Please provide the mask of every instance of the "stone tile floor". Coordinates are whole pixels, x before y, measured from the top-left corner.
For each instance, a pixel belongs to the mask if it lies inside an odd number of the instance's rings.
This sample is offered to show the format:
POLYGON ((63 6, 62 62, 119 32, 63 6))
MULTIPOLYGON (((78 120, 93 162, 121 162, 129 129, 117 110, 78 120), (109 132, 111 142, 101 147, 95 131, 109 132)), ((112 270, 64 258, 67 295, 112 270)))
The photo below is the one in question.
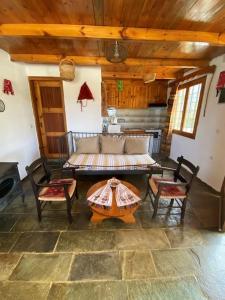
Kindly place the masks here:
MULTIPOLYGON (((225 234, 219 233, 214 229, 207 229, 207 214, 210 214, 210 206, 200 205, 204 199, 203 194, 212 192, 199 182, 195 185, 187 211, 184 224, 180 224, 179 216, 158 216, 154 221, 151 219, 152 209, 148 198, 141 206, 136 213, 136 224, 132 225, 125 224, 118 220, 105 220, 101 225, 94 225, 89 222, 90 212, 85 199, 85 195, 88 189, 98 178, 90 178, 79 181, 79 199, 73 204, 73 223, 69 226, 65 211, 60 211, 64 204, 52 205, 47 208, 53 211, 46 211, 41 224, 37 220, 34 198, 29 183, 25 180, 24 187, 27 196, 24 205, 20 198, 15 199, 0 215, 0 299, 33 300, 51 299, 102 300, 131 300, 167 299, 176 300, 225 299, 225 234), (206 211, 203 218, 198 207, 206 211)), ((145 177, 130 176, 127 180, 134 183, 144 192, 145 177)), ((211 217, 208 217, 208 227, 212 226, 211 217)))

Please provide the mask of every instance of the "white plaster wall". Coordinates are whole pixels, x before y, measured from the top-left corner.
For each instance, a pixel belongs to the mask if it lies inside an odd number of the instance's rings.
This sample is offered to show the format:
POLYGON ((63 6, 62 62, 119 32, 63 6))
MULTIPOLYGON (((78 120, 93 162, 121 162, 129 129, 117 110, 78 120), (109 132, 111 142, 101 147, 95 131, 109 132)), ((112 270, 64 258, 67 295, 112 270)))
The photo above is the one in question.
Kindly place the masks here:
POLYGON ((195 140, 174 134, 173 133, 170 157, 175 160, 178 156, 182 155, 196 164, 200 165, 200 171, 198 177, 217 190, 220 190, 223 179, 225 175, 225 108, 225 104, 218 104, 218 97, 216 97, 216 85, 220 72, 225 70, 225 56, 221 56, 214 59, 210 62, 211 65, 215 64, 217 67, 213 77, 212 83, 209 92, 207 109, 205 118, 203 112, 206 100, 206 97, 209 86, 210 79, 212 75, 208 75, 200 117, 196 136, 195 140))
MULTIPOLYGON (((69 82, 63 81, 64 98, 66 115, 67 125, 67 130, 82 132, 102 132, 101 102, 101 67, 76 67, 76 77, 73 82, 69 82), (81 85, 86 81, 94 97, 94 101, 87 101, 87 107, 84 107, 82 113, 81 110, 80 105, 77 101, 81 85)), ((59 76, 59 70, 58 66, 48 65, 30 65, 26 64, 26 72, 27 76, 59 76)))
POLYGON ((0 49, 0 98, 4 101, 6 108, 4 112, 0 112, 0 161, 3 162, 19 162, 19 171, 22 179, 26 175, 25 166, 29 164, 34 160, 39 157, 39 150, 31 101, 30 100, 28 81, 25 72, 25 68, 23 64, 10 62, 8 54, 0 49), (2 89, 3 79, 7 79, 11 80, 15 94, 16 95, 8 95, 3 93, 2 89))

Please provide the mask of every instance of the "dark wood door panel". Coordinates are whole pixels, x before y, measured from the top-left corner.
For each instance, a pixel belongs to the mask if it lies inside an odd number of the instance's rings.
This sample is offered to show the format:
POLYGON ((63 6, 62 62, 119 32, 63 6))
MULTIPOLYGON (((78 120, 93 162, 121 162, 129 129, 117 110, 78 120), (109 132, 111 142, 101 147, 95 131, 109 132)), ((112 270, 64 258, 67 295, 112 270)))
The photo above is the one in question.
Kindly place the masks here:
POLYGON ((40 87, 40 89, 42 105, 43 108, 61 108, 62 106, 62 102, 61 91, 60 87, 40 87))
POLYGON ((43 116, 44 124, 46 132, 65 132, 64 116, 63 113, 43 113, 43 116))

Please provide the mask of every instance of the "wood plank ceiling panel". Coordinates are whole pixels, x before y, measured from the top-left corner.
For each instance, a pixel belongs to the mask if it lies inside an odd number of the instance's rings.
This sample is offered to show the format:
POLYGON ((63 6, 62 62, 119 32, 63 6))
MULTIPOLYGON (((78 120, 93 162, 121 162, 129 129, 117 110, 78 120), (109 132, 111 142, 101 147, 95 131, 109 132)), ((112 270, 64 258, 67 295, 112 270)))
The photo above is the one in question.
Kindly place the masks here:
POLYGON ((89 56, 99 56, 99 51, 97 41, 86 40, 70 39, 57 39, 49 38, 45 39, 39 38, 21 38, 0 38, 0 48, 1 48, 10 53, 15 53, 20 54, 24 53, 37 54, 55 54, 68 55, 89 56))
MULTIPOLYGON (((225 0, 56 0, 9 0, 1 0, 0 12, 1 18, 0 23, 33 23, 97 25, 143 27, 166 29, 172 29, 204 31, 221 32, 225 31, 225 0)), ((105 56, 105 51, 108 42, 101 40, 58 39, 50 38, 24 38, 14 37, 8 38, 0 38, 0 47, 10 53, 17 53, 46 54, 53 54, 87 56, 105 56)), ((128 48, 128 57, 145 58, 187 58, 194 59, 211 58, 221 54, 225 53, 225 47, 218 47, 212 46, 202 43, 178 42, 153 42, 123 41, 122 43, 128 48)), ((104 67, 106 70, 113 71, 118 69, 115 65, 111 67, 104 67)), ((118 72, 123 70, 120 64, 120 66, 118 72)), ((137 72, 133 68, 130 72, 137 72)))
POLYGON ((94 17, 92 1, 88 0, 22 0, 1 0, 1 5, 0 9, 1 17, 1 23, 34 23, 63 24, 80 24, 95 25, 95 21, 94 17))

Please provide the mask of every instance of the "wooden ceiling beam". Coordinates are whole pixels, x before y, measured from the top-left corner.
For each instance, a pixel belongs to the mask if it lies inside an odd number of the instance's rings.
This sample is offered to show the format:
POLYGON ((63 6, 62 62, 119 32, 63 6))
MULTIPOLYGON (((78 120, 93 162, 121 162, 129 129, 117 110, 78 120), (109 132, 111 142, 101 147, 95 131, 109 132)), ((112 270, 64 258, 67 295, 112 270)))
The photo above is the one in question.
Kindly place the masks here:
POLYGON ((206 74, 214 73, 216 69, 216 65, 211 65, 213 66, 208 66, 195 71, 189 74, 182 76, 176 80, 170 83, 169 86, 170 87, 172 87, 175 83, 179 83, 193 78, 197 76, 208 75, 206 74))
POLYGON ((215 32, 194 31, 180 30, 153 29, 149 28, 123 27, 102 26, 82 25, 56 24, 29 24, 25 23, 23 24, 0 24, 0 37, 13 37, 17 36, 24 37, 41 37, 72 38, 106 39, 127 40, 150 41, 158 41, 181 42, 201 42, 219 46, 225 46, 225 33, 215 32))
MULTIPOLYGON (((120 64, 116 64, 117 66, 122 65, 130 66, 157 67, 165 67, 173 69, 174 68, 192 68, 203 67, 208 66, 208 60, 181 59, 161 59, 155 58, 151 59, 139 58, 127 58, 126 61, 120 64)), ((10 56, 12 61, 31 63, 58 64, 64 56, 60 55, 40 54, 11 54, 10 56)), ((109 66, 114 65, 108 61, 105 57, 79 56, 65 56, 68 58, 73 59, 76 65, 94 65, 109 66)))
MULTIPOLYGON (((143 75, 139 72, 140 73, 130 72, 116 72, 102 71, 102 77, 104 78, 108 78, 113 79, 111 78, 120 79, 143 79, 143 75)), ((175 79, 176 77, 176 75, 172 73, 159 71, 160 72, 156 71, 156 79, 175 79)))

